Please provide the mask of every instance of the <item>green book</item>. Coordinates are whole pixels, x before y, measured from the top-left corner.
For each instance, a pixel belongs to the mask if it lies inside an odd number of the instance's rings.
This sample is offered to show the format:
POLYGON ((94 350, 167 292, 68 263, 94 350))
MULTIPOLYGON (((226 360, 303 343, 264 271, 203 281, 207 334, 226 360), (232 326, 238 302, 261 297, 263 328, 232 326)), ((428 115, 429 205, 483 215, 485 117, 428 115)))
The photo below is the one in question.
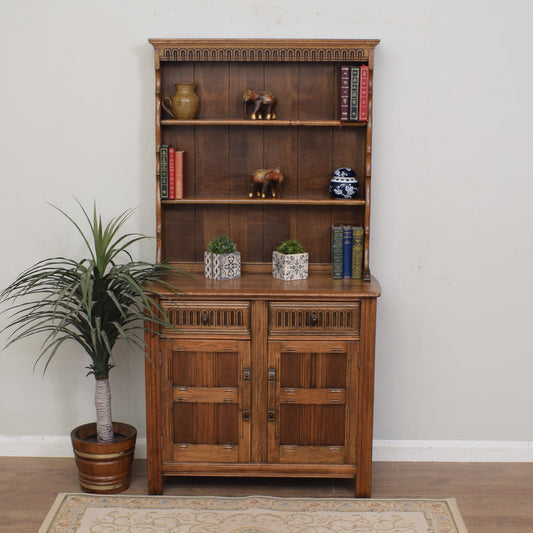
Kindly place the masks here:
POLYGON ((352 279, 362 279, 363 267, 364 243, 364 228, 361 226, 353 226, 352 249, 352 279))
POLYGON ((331 229, 332 257, 332 274, 333 279, 343 279, 343 229, 341 225, 336 226, 332 224, 331 229))
POLYGON ((162 199, 169 199, 169 162, 168 155, 169 145, 161 145, 160 148, 160 195, 162 199))

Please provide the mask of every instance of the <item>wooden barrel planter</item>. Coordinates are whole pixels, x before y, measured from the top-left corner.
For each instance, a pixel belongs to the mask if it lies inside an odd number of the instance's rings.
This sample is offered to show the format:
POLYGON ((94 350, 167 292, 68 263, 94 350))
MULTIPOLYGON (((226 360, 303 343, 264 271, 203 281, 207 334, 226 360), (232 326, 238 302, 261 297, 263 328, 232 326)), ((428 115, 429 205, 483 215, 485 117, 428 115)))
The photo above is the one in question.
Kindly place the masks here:
POLYGON ((126 424, 114 422, 113 427, 115 435, 115 442, 103 444, 96 442, 96 423, 83 424, 71 431, 71 438, 78 470, 81 489, 85 492, 104 494, 112 494, 121 492, 127 489, 130 484, 133 459, 137 433, 134 427, 126 424))

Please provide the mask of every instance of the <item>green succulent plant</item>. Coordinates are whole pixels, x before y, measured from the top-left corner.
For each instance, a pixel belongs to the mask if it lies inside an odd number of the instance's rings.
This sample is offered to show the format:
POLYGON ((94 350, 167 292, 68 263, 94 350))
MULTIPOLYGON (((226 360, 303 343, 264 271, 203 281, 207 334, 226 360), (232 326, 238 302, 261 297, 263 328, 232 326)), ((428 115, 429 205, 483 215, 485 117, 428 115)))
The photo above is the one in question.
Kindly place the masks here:
POLYGON ((211 253, 220 254, 225 254, 232 253, 236 252, 236 245, 233 239, 225 234, 224 235, 215 237, 208 243, 207 247, 207 251, 211 253))
POLYGON ((282 254, 296 254, 305 253, 306 251, 304 247, 298 240, 299 239, 293 238, 295 239, 287 239, 281 242, 277 248, 277 251, 282 254))

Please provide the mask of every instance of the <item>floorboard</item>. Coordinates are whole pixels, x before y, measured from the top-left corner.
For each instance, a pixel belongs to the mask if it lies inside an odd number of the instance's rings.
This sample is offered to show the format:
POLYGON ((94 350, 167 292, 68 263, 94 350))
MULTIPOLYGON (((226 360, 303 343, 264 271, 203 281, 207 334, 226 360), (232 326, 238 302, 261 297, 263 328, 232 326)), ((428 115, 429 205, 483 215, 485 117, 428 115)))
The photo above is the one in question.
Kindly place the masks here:
MULTIPOLYGON (((373 497, 380 498, 422 497, 429 498, 455 497, 470 533, 533 533, 533 463, 451 463, 375 462, 373 470, 373 497)), ((74 459, 56 458, 0 457, 0 533, 22 532, 35 533, 44 519, 58 492, 80 492, 74 459)), ((253 479, 199 478, 173 478, 165 482, 165 495, 198 495, 241 496, 257 494, 285 497, 353 497, 353 482, 344 480, 253 479)), ((132 483, 126 494, 146 494, 146 460, 135 460, 132 483)))

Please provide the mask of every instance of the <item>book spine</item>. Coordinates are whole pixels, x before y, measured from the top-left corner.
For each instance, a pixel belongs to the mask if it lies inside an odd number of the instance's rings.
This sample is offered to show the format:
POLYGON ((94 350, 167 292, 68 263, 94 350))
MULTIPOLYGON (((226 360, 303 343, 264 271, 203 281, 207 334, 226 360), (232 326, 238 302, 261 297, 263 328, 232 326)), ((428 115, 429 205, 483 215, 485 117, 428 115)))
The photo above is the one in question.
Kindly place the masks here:
POLYGON ((352 237, 353 233, 352 226, 346 225, 342 226, 343 232, 343 279, 350 279, 352 274, 352 237))
POLYGON ((360 76, 359 107, 359 121, 367 121, 368 119, 369 81, 369 69, 368 65, 361 65, 360 70, 360 76))
POLYGON ((342 226, 338 226, 332 225, 331 228, 332 256, 332 275, 333 279, 343 279, 343 231, 342 226))
POLYGON ((349 121, 349 112, 350 90, 350 66, 341 66, 340 69, 340 121, 349 121))
POLYGON ((168 199, 169 192, 168 181, 168 145, 161 145, 160 148, 160 194, 162 199, 168 199))
POLYGON ((363 263, 364 232, 364 228, 361 226, 352 226, 352 276, 350 276, 354 279, 362 279, 363 263))
POLYGON ((350 112, 349 117, 350 121, 358 121, 359 92, 359 77, 360 71, 359 67, 351 67, 350 90, 350 112))
POLYGON ((168 153, 168 178, 169 186, 168 199, 176 199, 176 191, 175 168, 175 149, 171 146, 169 146, 168 153))
POLYGON ((176 150, 175 155, 175 176, 176 180, 175 199, 184 199, 184 151, 176 150))

